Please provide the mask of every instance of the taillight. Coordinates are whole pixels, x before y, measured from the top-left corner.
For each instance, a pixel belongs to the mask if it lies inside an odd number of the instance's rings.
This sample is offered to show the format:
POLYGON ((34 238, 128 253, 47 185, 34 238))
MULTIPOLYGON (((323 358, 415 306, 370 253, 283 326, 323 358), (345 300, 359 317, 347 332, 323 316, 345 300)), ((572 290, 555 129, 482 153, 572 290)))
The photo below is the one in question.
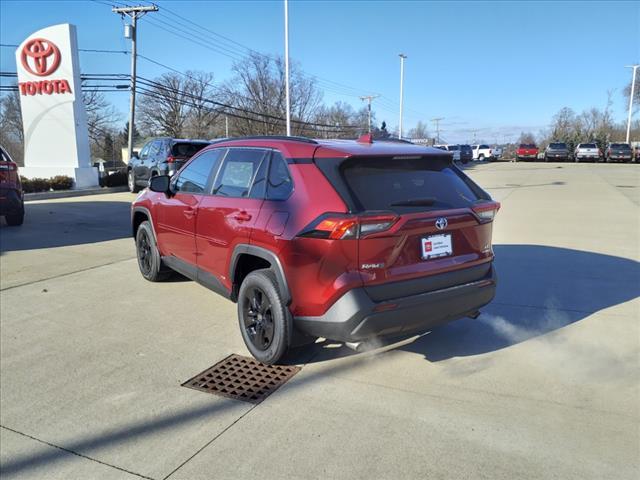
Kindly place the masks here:
POLYGON ((361 216, 359 219, 359 237, 361 238, 368 235, 385 231, 389 229, 398 219, 397 215, 382 214, 380 215, 373 215, 361 216))
POLYGON ((175 157, 174 157, 170 155, 167 158, 166 162, 172 164, 170 163, 174 163, 176 161, 175 157))
POLYGON ((344 218, 340 219, 332 218, 325 218, 314 229, 315 235, 309 235, 317 238, 342 239, 357 238, 357 220, 355 219, 344 218))
POLYGON ((492 221, 500 208, 500 202, 489 202, 481 204, 472 207, 472 209, 481 222, 488 222, 492 221))
POLYGON ((315 220, 298 234, 299 237, 304 237, 339 240, 360 238, 387 230, 396 222, 397 216, 392 214, 353 216, 355 215, 333 214, 324 214, 315 220))

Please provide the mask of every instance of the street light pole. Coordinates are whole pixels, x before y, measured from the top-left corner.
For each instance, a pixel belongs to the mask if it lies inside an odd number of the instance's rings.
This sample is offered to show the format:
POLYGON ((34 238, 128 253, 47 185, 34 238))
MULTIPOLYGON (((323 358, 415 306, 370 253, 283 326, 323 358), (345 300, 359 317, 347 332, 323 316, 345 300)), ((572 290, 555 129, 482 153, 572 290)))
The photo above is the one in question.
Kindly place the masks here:
POLYGON ((399 124, 399 138, 402 139, 403 133, 403 93, 404 71, 404 61, 407 57, 405 54, 401 53, 399 54, 400 60, 400 101, 399 124))
POLYGON ((288 0, 284 0, 284 11, 285 33, 285 79, 286 101, 286 135, 290 137, 291 133, 290 104, 290 82, 289 77, 290 73, 289 58, 289 33, 288 10, 288 0))
POLYGON ((630 141, 630 133, 632 113, 633 101, 635 91, 636 71, 640 65, 632 65, 630 66, 625 66, 625 68, 632 68, 633 72, 632 82, 631 87, 629 104, 628 117, 626 136, 626 143, 628 144, 630 141))
POLYGON ((154 5, 150 6, 141 6, 112 8, 112 12, 117 13, 124 17, 125 14, 130 17, 132 21, 131 30, 131 39, 132 43, 131 54, 131 77, 130 82, 131 86, 130 99, 130 110, 129 119, 128 140, 127 144, 128 148, 128 160, 130 161, 133 155, 133 138, 135 114, 136 75, 137 49, 136 38, 137 40, 137 18, 141 17, 147 13, 158 11, 158 7, 154 5))

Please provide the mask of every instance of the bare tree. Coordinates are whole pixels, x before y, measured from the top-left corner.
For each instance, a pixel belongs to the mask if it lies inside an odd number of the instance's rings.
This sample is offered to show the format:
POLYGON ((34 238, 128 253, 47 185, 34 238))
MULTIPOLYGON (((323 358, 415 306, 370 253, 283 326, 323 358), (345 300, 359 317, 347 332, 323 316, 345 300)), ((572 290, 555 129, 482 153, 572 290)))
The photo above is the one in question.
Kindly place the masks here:
POLYGON ((216 94, 213 86, 214 74, 210 73, 194 71, 186 71, 187 80, 185 82, 184 87, 188 94, 190 105, 187 112, 187 118, 185 128, 185 133, 192 138, 211 138, 214 134, 214 127, 216 122, 220 116, 220 109, 211 103, 216 94))
POLYGON ((187 80, 176 73, 167 73, 151 82, 142 84, 141 89, 142 96, 139 106, 139 126, 148 134, 152 136, 159 135, 165 135, 173 137, 182 137, 189 109, 188 105, 192 103, 186 87, 187 80))
POLYGON ((518 143, 523 144, 533 144, 536 142, 535 137, 531 132, 521 132, 518 142, 518 143))
POLYGON ((17 90, 11 91, 5 95, 0 99, 0 142, 7 150, 9 154, 20 166, 24 165, 23 160, 24 147, 23 149, 24 139, 20 103, 19 94, 17 90))
MULTIPOLYGON (((327 138, 352 138, 363 132, 368 131, 368 112, 366 106, 356 111, 351 105, 344 102, 337 102, 331 106, 320 106, 317 111, 314 120, 316 123, 328 125, 331 127, 320 128, 321 132, 320 136, 327 138)), ((372 123, 375 123, 375 113, 372 112, 372 123)))
MULTIPOLYGON (((640 107, 640 78, 636 78, 634 95, 633 102, 633 112, 637 111, 640 107)), ((623 95, 627 102, 629 101, 629 97, 631 92, 632 81, 629 82, 623 91, 623 95)), ((637 72, 636 75, 640 75, 637 72)))
MULTIPOLYGON (((285 117, 286 113, 285 96, 285 77, 284 64, 281 58, 254 54, 231 67, 235 76, 223 85, 222 90, 225 102, 233 107, 227 113, 236 117, 233 121, 233 133, 242 135, 255 134, 285 134, 285 117)), ((312 122, 319 112, 321 95, 313 79, 302 75, 297 65, 292 64, 290 74, 290 92, 292 127, 292 133, 299 135, 313 133, 313 128, 306 126, 301 122, 312 122)))
POLYGON ((429 137, 429 133, 428 131, 427 124, 419 120, 415 127, 409 131, 409 138, 416 139, 424 139, 429 137))

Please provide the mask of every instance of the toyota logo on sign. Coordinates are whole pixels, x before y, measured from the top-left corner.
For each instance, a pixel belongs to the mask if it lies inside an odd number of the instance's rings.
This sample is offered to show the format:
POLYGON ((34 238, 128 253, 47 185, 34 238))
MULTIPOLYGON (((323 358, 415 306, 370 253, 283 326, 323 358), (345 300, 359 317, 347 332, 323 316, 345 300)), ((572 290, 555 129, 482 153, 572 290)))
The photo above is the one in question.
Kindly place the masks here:
POLYGON ((57 46, 51 41, 41 38, 35 38, 28 41, 24 46, 21 53, 21 61, 22 65, 27 72, 39 76, 46 76, 50 75, 56 71, 60 64, 61 58, 60 52, 57 46))
POLYGON ((435 224, 436 228, 440 230, 442 230, 446 228, 448 224, 448 223, 447 219, 443 217, 439 217, 436 221, 435 224))

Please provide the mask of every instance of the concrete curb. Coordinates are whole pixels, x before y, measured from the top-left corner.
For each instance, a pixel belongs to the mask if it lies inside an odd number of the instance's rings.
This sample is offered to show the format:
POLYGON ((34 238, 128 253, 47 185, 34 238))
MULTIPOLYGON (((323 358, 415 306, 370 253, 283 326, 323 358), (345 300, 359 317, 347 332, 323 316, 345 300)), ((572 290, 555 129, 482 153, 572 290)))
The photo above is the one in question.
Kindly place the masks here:
POLYGON ((23 198, 26 202, 31 201, 52 199, 74 197, 123 192, 129 191, 128 190, 127 186, 117 186, 119 187, 97 188, 78 190, 74 190, 54 191, 46 192, 26 193, 23 198))

